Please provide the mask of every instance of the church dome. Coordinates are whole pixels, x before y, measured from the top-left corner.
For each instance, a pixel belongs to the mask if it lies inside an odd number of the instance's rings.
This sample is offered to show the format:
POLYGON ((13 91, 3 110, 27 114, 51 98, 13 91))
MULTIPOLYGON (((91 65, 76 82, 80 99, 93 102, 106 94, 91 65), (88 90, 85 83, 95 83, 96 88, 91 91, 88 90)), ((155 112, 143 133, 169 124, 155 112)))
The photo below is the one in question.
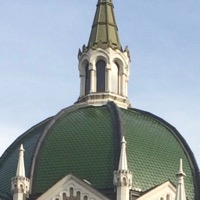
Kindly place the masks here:
POLYGON ((75 104, 62 110, 56 115, 45 120, 34 126, 16 139, 4 153, 0 159, 0 200, 27 200, 66 200, 70 199, 83 200, 144 200, 149 199, 170 200, 174 199, 179 200, 200 200, 200 185, 199 170, 193 154, 186 142, 177 130, 164 120, 150 113, 130 107, 128 96, 128 82, 130 74, 130 55, 128 47, 122 48, 118 34, 118 30, 114 15, 112 0, 98 0, 97 7, 88 44, 83 46, 78 52, 80 84, 80 95, 75 104), (178 172, 179 163, 180 159, 180 167, 178 172))
POLYGON ((62 178, 68 174, 72 174, 90 183, 95 188, 104 194, 109 197, 114 192, 113 179, 113 173, 118 167, 120 152, 120 145, 121 137, 125 136, 127 143, 127 157, 129 169, 133 175, 133 190, 143 193, 169 180, 175 185, 177 180, 175 175, 178 168, 178 159, 183 158, 184 171, 188 175, 185 179, 186 194, 189 199, 195 199, 199 194, 198 166, 190 149, 185 141, 175 128, 160 118, 150 113, 135 109, 130 108, 126 109, 120 108, 113 102, 110 102, 106 105, 100 106, 86 106, 74 105, 63 110, 53 117, 49 118, 34 126, 18 138, 5 152, 0 160, 0 184, 1 192, 10 194, 10 179, 15 176, 17 164, 18 155, 17 155, 20 144, 24 143, 26 176, 31 178, 32 194, 37 196, 42 194, 62 178))

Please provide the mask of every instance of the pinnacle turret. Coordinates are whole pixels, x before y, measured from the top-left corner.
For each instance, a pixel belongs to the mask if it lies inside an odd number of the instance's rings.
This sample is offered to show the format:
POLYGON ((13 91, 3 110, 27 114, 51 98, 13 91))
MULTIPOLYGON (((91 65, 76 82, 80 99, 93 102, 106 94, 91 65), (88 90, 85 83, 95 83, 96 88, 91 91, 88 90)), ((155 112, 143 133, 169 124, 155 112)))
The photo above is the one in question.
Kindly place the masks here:
POLYGON ((129 192, 132 187, 132 172, 129 170, 128 169, 127 159, 126 152, 126 142, 124 136, 122 137, 121 146, 120 158, 119 160, 118 171, 117 169, 114 173, 114 184, 117 188, 117 200, 129 200, 129 192))
POLYGON ((11 183, 11 190, 13 194, 13 200, 26 200, 29 194, 30 181, 27 177, 26 179, 25 173, 24 156, 24 149, 22 144, 19 149, 19 154, 18 163, 17 167, 16 176, 12 178, 11 183))

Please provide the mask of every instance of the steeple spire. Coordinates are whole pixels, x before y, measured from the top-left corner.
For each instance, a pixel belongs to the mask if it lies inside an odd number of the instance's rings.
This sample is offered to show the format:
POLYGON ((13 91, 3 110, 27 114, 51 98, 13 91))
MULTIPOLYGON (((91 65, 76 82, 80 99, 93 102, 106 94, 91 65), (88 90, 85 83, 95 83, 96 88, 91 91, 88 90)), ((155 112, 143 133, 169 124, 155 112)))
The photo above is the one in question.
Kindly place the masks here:
POLYGON ((99 0, 97 4, 97 7, 93 23, 88 45, 89 48, 101 48, 105 49, 109 47, 113 48, 114 49, 120 49, 121 51, 121 46, 118 34, 118 30, 116 22, 113 8, 114 8, 112 1, 113 0, 99 0))
POLYGON ((184 181, 185 173, 183 171, 182 159, 180 159, 180 165, 179 170, 176 176, 177 176, 178 181, 177 183, 177 187, 175 200, 186 200, 186 196, 185 191, 184 181))

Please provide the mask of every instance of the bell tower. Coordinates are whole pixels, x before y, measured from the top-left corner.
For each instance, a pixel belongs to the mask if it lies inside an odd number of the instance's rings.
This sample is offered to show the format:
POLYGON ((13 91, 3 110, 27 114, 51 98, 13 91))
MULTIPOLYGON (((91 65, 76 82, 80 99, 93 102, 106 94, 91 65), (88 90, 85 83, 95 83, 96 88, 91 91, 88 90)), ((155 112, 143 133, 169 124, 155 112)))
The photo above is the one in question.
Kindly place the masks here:
POLYGON ((128 85, 130 66, 130 57, 128 47, 122 49, 118 34, 118 30, 115 18, 114 12, 114 8, 112 0, 98 0, 97 7, 88 44, 89 45, 83 45, 82 50, 79 49, 78 57, 79 61, 80 87, 80 95, 77 104, 82 104, 101 105, 105 104, 109 101, 113 101, 120 107, 126 108, 130 106, 128 98, 128 85))

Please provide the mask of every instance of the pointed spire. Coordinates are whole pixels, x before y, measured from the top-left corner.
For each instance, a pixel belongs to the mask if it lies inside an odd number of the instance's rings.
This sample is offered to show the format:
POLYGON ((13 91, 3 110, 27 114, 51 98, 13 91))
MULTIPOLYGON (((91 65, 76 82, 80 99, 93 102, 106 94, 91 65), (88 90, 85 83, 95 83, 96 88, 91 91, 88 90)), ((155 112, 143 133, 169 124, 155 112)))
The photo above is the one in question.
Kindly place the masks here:
POLYGON ((113 182, 116 187, 117 187, 116 196, 117 196, 116 200, 129 200, 130 198, 129 194, 132 187, 132 172, 128 170, 127 158, 126 151, 126 143, 124 135, 122 138, 121 145, 121 150, 119 162, 118 170, 114 171, 114 177, 113 182))
POLYGON ((120 159, 119 163, 118 170, 128 170, 127 160, 126 149, 126 142, 124 136, 122 137, 121 146, 121 150, 120 159))
POLYGON ((24 157, 24 151, 25 151, 22 144, 21 145, 19 149, 19 156, 17 169, 16 176, 26 177, 25 176, 25 172, 24 157))
POLYGON ((117 49, 121 50, 121 45, 119 39, 118 33, 118 29, 116 24, 114 12, 113 8, 114 8, 112 1, 113 0, 98 0, 98 2, 94 20, 93 23, 88 45, 89 48, 101 48, 105 49, 109 47, 114 48, 112 49, 117 49))
POLYGON ((178 181, 177 182, 177 187, 175 200, 186 200, 185 188, 184 183, 184 177, 186 176, 183 170, 182 158, 181 160, 180 158, 180 165, 179 170, 176 176, 177 176, 178 181))
POLYGON ((24 153, 25 151, 22 144, 21 145, 19 149, 19 154, 18 163, 17 167, 16 176, 11 179, 11 190, 13 194, 13 200, 26 200, 29 195, 30 184, 30 180, 25 176, 25 172, 24 157, 24 153))

